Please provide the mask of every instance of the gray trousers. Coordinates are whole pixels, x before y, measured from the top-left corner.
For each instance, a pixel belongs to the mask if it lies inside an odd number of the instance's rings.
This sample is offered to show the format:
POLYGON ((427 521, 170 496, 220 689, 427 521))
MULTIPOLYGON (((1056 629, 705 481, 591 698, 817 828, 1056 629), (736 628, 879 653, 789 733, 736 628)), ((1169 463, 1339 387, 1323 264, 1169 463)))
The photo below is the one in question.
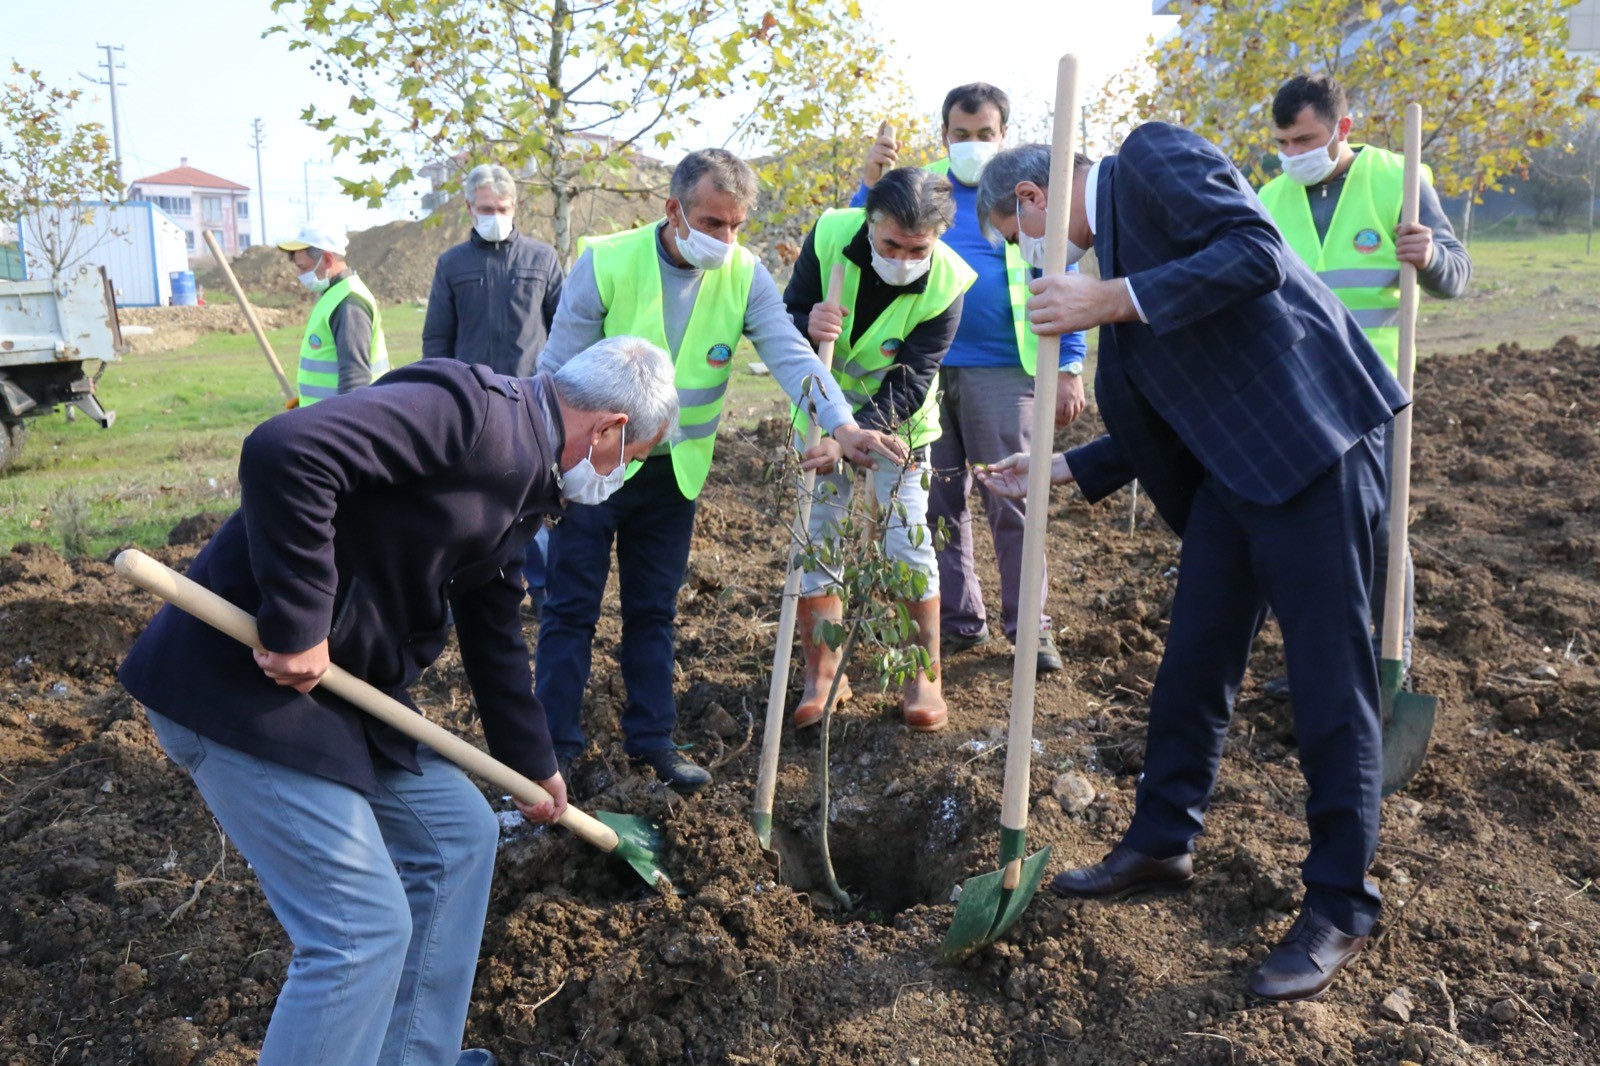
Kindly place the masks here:
MULTIPOLYGON (((931 445, 933 476, 929 507, 929 521, 944 520, 950 536, 938 559, 942 595, 941 628, 947 633, 971 637, 986 625, 987 614, 974 565, 974 532, 969 500, 974 481, 968 464, 995 462, 1029 448, 1033 410, 1034 379, 1019 366, 940 369, 942 436, 931 445)), ((1001 611, 1006 637, 1016 640, 1025 502, 998 497, 979 485, 995 548, 1001 584, 1001 611)), ((1047 615, 1032 624, 1049 625, 1047 615)), ((1048 580, 1041 574, 1042 587, 1047 594, 1048 580)))

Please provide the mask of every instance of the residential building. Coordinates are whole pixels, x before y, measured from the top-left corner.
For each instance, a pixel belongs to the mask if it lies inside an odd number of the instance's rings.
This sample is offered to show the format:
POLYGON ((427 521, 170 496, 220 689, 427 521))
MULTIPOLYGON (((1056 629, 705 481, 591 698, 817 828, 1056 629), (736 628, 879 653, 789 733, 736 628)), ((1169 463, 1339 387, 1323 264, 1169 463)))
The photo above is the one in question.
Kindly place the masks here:
POLYGON ((189 166, 186 156, 177 168, 138 179, 130 187, 129 200, 151 202, 184 230, 187 254, 190 260, 210 259, 210 253, 201 235, 203 230, 211 230, 226 254, 235 256, 255 243, 250 210, 250 188, 189 166))

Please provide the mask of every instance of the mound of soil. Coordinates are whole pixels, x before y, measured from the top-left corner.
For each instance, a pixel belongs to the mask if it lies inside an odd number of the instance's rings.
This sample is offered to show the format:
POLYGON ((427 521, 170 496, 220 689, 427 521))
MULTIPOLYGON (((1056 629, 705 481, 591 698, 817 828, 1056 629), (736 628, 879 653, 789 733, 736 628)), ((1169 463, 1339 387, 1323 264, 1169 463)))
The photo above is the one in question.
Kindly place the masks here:
MULTIPOLYGON (((182 306, 118 309, 118 319, 123 326, 150 327, 151 333, 125 332, 125 338, 135 353, 144 354, 177 350, 186 347, 215 332, 242 334, 250 332, 249 326, 226 287, 218 287, 208 292, 209 303, 205 306, 182 306)), ((257 316, 264 329, 273 329, 291 323, 296 317, 293 312, 269 307, 255 307, 257 316)))
MULTIPOLYGON (((1247 684, 1230 737, 1193 890, 1183 897, 1100 906, 1038 896, 1003 941, 953 967, 937 961, 956 883, 994 869, 1011 651, 1001 640, 947 663, 952 726, 940 735, 909 735, 864 682, 833 726, 830 832, 837 873, 857 902, 845 912, 829 904, 817 860, 818 737, 785 732, 772 854, 761 852, 747 821, 774 624, 787 505, 765 474, 787 434, 778 426, 722 443, 680 600, 681 737, 718 775, 709 792, 686 801, 628 770, 616 728, 624 693, 612 659, 620 634, 614 608, 601 621, 589 710, 591 745, 575 775, 596 808, 654 815, 665 828, 663 859, 682 895, 655 896, 631 872, 563 834, 507 822, 467 1039, 496 1049, 502 1062, 959 1063, 1584 1063, 1600 1061, 1600 715, 1592 629, 1600 553, 1600 350, 1566 342, 1547 352, 1501 351, 1428 361, 1420 371, 1415 537, 1420 621, 1416 687, 1443 699, 1432 755, 1411 787, 1388 802, 1375 876, 1388 900, 1382 927, 1363 956, 1320 1002, 1274 1007, 1245 997, 1247 973, 1291 920, 1306 834, 1290 715, 1247 684)), ((252 1063, 291 951, 252 877, 111 676, 117 657, 155 604, 120 585, 104 562, 65 563, 34 546, 0 560, 0 835, 0 1043, 13 1063, 252 1063)), ((1166 626, 1179 546, 1145 509, 1130 533, 1126 500, 1093 509, 1061 496, 1052 517, 1050 596, 1068 669, 1039 681, 1029 845, 1053 848, 1048 871, 1100 857, 1127 824, 1141 762, 1145 702, 1166 626)), ((458 655, 447 651, 416 693, 432 718, 479 739, 458 655)), ((1281 670, 1281 644, 1264 635, 1255 678, 1281 670)), ((156 549, 180 566, 196 547, 156 549)))

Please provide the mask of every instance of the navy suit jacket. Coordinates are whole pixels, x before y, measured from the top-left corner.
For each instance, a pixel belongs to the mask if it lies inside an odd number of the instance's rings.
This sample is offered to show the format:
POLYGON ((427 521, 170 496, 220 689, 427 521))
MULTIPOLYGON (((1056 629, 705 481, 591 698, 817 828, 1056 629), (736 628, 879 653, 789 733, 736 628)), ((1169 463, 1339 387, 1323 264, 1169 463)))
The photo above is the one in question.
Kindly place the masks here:
MULTIPOLYGON (((256 616, 263 645, 275 651, 300 651, 328 638, 331 661, 413 708, 407 689, 445 648, 452 613, 462 658, 491 754, 531 779, 548 779, 557 768, 542 707, 533 693, 528 651, 519 616, 524 549, 545 515, 561 510, 555 471, 565 437, 550 375, 514 379, 452 360, 428 359, 386 374, 373 385, 268 419, 245 440, 240 461, 241 506, 192 562, 187 576, 256 616)), ((208 738, 257 756, 376 793, 375 757, 417 771, 415 742, 318 687, 305 696, 265 677, 247 648, 169 604, 163 607, 133 646, 118 676, 139 702, 208 738)))
POLYGON ((1119 155, 1103 160, 1097 186, 1095 249, 1103 277, 1128 277, 1148 321, 1101 326, 1095 398, 1109 433, 1068 453, 1068 462, 1084 495, 1093 503, 1137 477, 1169 525, 1182 536, 1196 488, 1207 473, 1249 501, 1270 506, 1287 501, 1335 463, 1366 433, 1390 420, 1410 401, 1337 297, 1291 251, 1242 175, 1216 147, 1189 131, 1163 123, 1147 123, 1129 134, 1119 155))

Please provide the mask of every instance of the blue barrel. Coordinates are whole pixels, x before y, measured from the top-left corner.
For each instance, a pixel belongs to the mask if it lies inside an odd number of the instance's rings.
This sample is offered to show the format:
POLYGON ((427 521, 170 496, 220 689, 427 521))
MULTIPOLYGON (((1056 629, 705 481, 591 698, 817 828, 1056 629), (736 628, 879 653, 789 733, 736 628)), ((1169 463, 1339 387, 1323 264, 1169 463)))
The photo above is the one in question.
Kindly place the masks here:
POLYGON ((171 299, 172 305, 183 306, 197 306, 197 294, 195 276, 192 271, 170 272, 171 299))

